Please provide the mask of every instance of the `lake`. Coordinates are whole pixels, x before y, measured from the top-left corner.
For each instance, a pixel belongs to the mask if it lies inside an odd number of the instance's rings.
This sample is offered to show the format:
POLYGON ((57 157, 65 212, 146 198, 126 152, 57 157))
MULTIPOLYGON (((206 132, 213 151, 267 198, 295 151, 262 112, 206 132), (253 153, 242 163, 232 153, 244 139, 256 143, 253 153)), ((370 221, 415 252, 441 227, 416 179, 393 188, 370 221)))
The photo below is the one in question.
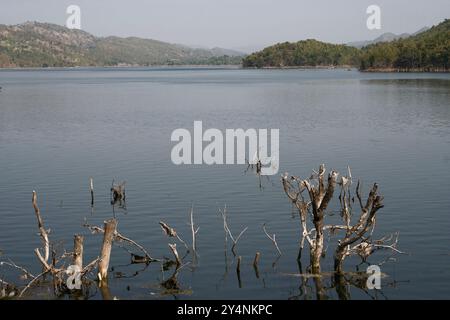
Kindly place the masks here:
MULTIPOLYGON (((105 220, 115 215, 121 233, 144 245, 154 258, 172 257, 167 244, 175 242, 164 235, 158 223, 161 219, 172 226, 186 242, 191 243, 189 212, 193 204, 195 224, 200 227, 197 237, 198 261, 184 266, 178 273, 179 291, 167 290, 159 284, 171 276, 173 269, 163 271, 159 263, 130 265, 130 255, 118 245, 113 247, 109 285, 112 296, 123 299, 316 299, 312 279, 303 287, 296 259, 300 234, 300 222, 282 188, 279 175, 285 172, 307 178, 321 163, 342 173, 350 166, 354 178, 361 178, 366 196, 373 181, 379 184, 385 207, 378 212, 375 236, 399 232, 398 248, 407 254, 396 254, 382 266, 382 292, 366 292, 356 287, 349 288, 353 299, 383 299, 450 298, 450 74, 381 74, 342 70, 252 70, 209 68, 101 68, 97 69, 0 70, 0 240, 1 260, 10 259, 37 274, 41 269, 33 250, 40 246, 36 220, 31 203, 31 192, 36 189, 45 227, 51 229, 50 238, 58 247, 71 251, 74 234, 85 234, 85 263, 99 256, 102 236, 91 234, 83 225, 85 218, 91 225, 102 225, 105 220), (170 141, 172 131, 178 128, 192 129, 195 120, 202 120, 204 128, 276 128, 280 130, 280 172, 276 175, 260 179, 243 165, 173 165, 170 155, 174 142, 170 141), (219 211, 226 203, 229 227, 235 236, 248 226, 237 246, 237 254, 242 257, 240 282, 236 273, 236 259, 230 250, 230 238, 225 251, 223 223, 219 211), (113 179, 126 182, 126 208, 111 207, 109 190, 113 179), (262 229, 264 222, 271 234, 275 233, 282 255, 277 259, 277 251, 262 229), (90 207, 89 176, 94 178, 95 207, 90 207), (258 278, 252 264, 256 251, 261 252, 258 278)), ((332 271, 334 244, 338 239, 333 237, 322 265, 323 271, 332 271)), ((18 271, 4 266, 0 270, 0 277, 20 284, 18 271)), ((47 287, 30 290, 28 298, 47 298, 51 295, 47 287)), ((381 252, 369 257, 370 264, 382 262, 391 253, 381 252)), ((360 259, 346 259, 345 270, 354 272, 360 259)), ((102 299, 102 292, 93 290, 90 299, 102 299)), ((309 259, 305 253, 301 265, 304 273, 309 259)), ((339 297, 331 288, 326 294, 333 300, 339 297)), ((338 209, 339 201, 334 199, 329 211, 338 209)), ((182 256, 186 251, 179 242, 178 249, 182 256)))

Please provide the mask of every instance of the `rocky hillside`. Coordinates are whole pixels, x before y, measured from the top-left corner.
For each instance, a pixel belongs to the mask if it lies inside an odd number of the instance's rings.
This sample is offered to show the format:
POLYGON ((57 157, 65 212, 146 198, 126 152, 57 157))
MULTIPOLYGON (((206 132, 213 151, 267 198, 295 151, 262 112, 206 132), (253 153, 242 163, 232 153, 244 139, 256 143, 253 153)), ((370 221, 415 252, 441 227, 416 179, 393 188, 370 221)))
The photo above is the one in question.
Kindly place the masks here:
POLYGON ((33 22, 28 22, 23 24, 10 26, 0 25, 0 67, 57 67, 137 65, 143 66, 156 65, 191 64, 240 64, 242 57, 236 53, 232 55, 219 55, 217 49, 195 49, 179 45, 153 40, 132 37, 128 38, 112 37, 96 37, 86 32, 79 30, 73 30, 53 24, 33 22))

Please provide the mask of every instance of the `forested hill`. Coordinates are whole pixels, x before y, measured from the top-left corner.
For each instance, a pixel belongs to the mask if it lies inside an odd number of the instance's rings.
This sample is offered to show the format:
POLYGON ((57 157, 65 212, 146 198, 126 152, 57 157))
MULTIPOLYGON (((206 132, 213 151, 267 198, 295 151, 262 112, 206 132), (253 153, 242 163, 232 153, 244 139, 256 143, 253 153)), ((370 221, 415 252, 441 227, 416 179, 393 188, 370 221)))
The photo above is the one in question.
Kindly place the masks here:
POLYGON ((431 28, 426 31, 410 37, 390 42, 374 44, 363 48, 361 52, 360 61, 360 69, 366 71, 449 71, 450 43, 450 20, 446 19, 445 21, 431 28))
POLYGON ((294 43, 286 42, 277 44, 266 48, 259 52, 254 53, 246 57, 243 61, 243 67, 255 67, 259 68, 268 67, 284 67, 307 66, 339 66, 346 65, 353 66, 359 64, 359 49, 344 45, 331 44, 309 39, 294 43))
POLYGON ((195 49, 180 45, 167 43, 155 40, 132 37, 127 38, 113 37, 96 37, 86 32, 79 30, 72 30, 55 24, 32 22, 12 26, 0 25, 0 67, 59 67, 137 65, 141 66, 158 65, 200 64, 240 64, 242 59, 237 53, 218 48, 210 49, 195 49), (225 51, 227 55, 222 54, 225 51))
POLYGON ((371 45, 359 49, 348 46, 325 43, 315 40, 306 40, 293 43, 288 42, 277 44, 247 56, 243 61, 243 66, 260 68, 279 67, 309 67, 332 66, 351 66, 356 67, 363 71, 449 71, 450 31, 450 20, 446 19, 445 21, 419 34, 389 42, 384 42, 371 45))

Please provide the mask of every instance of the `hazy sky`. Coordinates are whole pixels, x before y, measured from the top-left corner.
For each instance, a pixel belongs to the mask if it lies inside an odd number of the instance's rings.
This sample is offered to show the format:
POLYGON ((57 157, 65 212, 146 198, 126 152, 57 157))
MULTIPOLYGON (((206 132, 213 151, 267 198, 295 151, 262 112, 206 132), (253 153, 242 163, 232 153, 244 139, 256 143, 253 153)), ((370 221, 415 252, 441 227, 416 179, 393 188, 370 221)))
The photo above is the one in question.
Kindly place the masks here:
POLYGON ((217 46, 229 48, 252 48, 284 41, 294 41, 311 38, 338 43, 360 40, 372 39, 385 32, 403 33, 416 31, 424 26, 430 26, 450 17, 450 0, 225 0, 62 0, 0 0, 0 24, 14 24, 30 21, 50 22, 64 25, 67 18, 66 9, 69 4, 80 5, 82 29, 98 36, 116 35, 121 36, 136 36, 155 39, 175 43, 212 47, 217 46), (366 26, 366 7, 374 3, 381 7, 382 30, 368 30, 366 26))

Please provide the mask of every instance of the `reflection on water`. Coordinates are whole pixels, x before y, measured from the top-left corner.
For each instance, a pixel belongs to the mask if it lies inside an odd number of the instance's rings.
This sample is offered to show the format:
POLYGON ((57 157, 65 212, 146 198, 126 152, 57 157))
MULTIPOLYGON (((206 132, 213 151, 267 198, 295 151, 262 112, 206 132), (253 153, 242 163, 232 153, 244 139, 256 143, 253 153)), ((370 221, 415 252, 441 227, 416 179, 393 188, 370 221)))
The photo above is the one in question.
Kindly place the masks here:
MULTIPOLYGON (((381 292, 366 292, 358 287, 356 267, 361 261, 350 259, 345 263, 346 279, 334 279, 332 254, 327 253, 322 262, 323 278, 285 275, 309 273, 299 269, 296 261, 300 236, 300 221, 285 198, 278 176, 270 177, 271 182, 245 171, 246 166, 174 166, 170 160, 170 133, 177 128, 189 128, 196 119, 213 128, 280 128, 280 173, 287 171, 306 176, 321 162, 342 173, 350 165, 354 175, 361 178, 366 190, 371 182, 378 182, 383 189, 385 207, 377 219, 376 237, 399 230, 399 248, 408 253, 382 265, 382 292, 387 298, 447 298, 450 291, 449 218, 450 200, 445 182, 450 178, 448 167, 450 156, 450 77, 445 74, 361 74, 355 71, 327 70, 203 70, 176 69, 162 70, 145 68, 113 70, 0 71, 0 192, 2 196, 0 234, 1 260, 11 259, 36 274, 41 270, 32 251, 40 244, 30 200, 31 190, 39 191, 41 212, 54 240, 70 249, 74 233, 85 235, 85 260, 90 261, 99 255, 99 235, 93 235, 82 225, 85 217, 95 226, 114 216, 119 220, 119 230, 142 245, 155 257, 172 259, 167 240, 159 225, 161 219, 177 230, 182 239, 190 240, 189 211, 194 204, 196 226, 200 227, 197 237, 198 261, 181 268, 173 279, 174 266, 162 271, 161 263, 130 264, 130 254, 119 247, 113 247, 111 265, 118 274, 111 273, 107 292, 91 287, 87 296, 94 299, 111 298, 166 299, 179 298, 225 298, 286 299, 290 297, 372 299, 368 294, 382 298, 381 292), (226 203, 229 226, 235 234, 248 227, 236 247, 236 258, 231 252, 231 240, 227 245, 228 261, 224 261, 223 220, 218 212, 226 203), (116 182, 126 181, 126 207, 111 206, 110 190, 113 177, 116 182), (277 251, 262 229, 264 222, 276 238, 282 254, 278 259, 277 251), (89 177, 95 180, 95 204, 91 207, 89 177), (253 266, 253 260, 257 251, 261 253, 257 275, 253 266), (237 259, 241 255, 239 280, 236 273, 237 259)), ((16 270, 2 268, 0 275, 6 280, 21 283, 16 270)), ((52 291, 42 286, 33 290, 36 297, 48 296, 52 291)), ((330 213, 339 211, 339 202, 333 202, 330 213)), ((368 263, 378 263, 386 257, 378 256, 368 263)))

